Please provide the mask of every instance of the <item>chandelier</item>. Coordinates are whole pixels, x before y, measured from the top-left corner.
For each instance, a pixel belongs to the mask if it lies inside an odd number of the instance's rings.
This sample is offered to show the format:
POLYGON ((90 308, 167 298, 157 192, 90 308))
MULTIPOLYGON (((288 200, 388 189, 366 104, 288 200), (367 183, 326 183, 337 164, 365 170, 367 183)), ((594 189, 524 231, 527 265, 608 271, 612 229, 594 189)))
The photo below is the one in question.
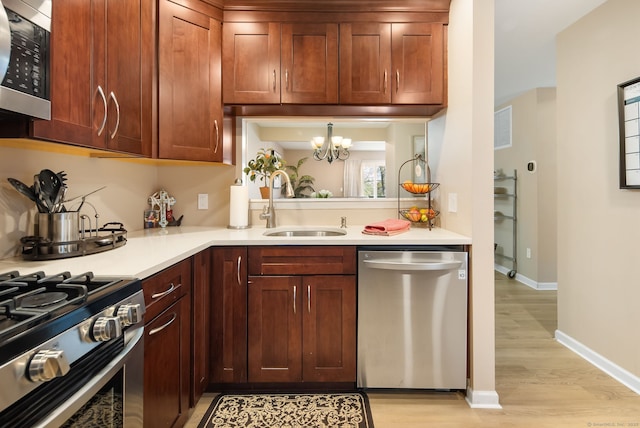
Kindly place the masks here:
POLYGON ((335 160, 344 160, 348 159, 350 154, 348 149, 350 148, 352 143, 351 139, 333 135, 333 124, 328 122, 327 129, 327 138, 320 136, 314 137, 311 142, 311 145, 314 150, 313 155, 314 159, 318 161, 327 160, 330 164, 335 160))

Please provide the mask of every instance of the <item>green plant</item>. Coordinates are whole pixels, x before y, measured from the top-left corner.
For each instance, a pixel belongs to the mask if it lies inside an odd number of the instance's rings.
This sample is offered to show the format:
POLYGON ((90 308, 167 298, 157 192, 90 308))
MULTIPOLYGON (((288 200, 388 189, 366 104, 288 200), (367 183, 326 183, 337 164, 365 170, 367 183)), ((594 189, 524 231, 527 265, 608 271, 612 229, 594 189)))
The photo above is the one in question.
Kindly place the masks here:
POLYGON ((269 148, 265 149, 261 147, 256 154, 256 158, 249 161, 248 166, 243 169, 244 173, 247 174, 251 181, 256 181, 257 178, 262 182, 264 186, 267 186, 267 180, 272 173, 277 170, 283 169, 285 162, 273 149, 269 148))
POLYGON ((285 168, 290 178, 291 184, 294 190, 294 194, 296 198, 306 198, 311 197, 311 193, 315 192, 313 185, 315 178, 309 175, 300 175, 300 166, 309 159, 305 157, 298 160, 295 166, 293 165, 287 165, 285 168))

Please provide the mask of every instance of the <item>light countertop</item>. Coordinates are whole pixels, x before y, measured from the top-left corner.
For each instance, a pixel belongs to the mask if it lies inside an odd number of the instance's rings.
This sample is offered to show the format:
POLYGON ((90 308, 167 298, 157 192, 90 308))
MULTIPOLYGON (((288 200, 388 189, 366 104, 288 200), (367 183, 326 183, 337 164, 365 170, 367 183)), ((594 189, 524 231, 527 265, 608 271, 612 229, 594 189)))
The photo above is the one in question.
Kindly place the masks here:
POLYGON ((47 261, 27 261, 19 257, 0 260, 0 273, 15 270, 23 274, 39 271, 49 274, 67 271, 77 275, 91 270, 96 275, 124 276, 146 278, 162 270, 211 246, 291 245, 471 245, 471 238, 442 229, 413 228, 407 232, 392 236, 374 236, 362 234, 363 226, 348 226, 346 235, 329 237, 270 237, 262 235, 267 229, 263 226, 255 226, 247 229, 237 230, 222 228, 214 228, 181 226, 162 229, 152 229, 128 232, 126 245, 115 249, 92 255, 47 261))

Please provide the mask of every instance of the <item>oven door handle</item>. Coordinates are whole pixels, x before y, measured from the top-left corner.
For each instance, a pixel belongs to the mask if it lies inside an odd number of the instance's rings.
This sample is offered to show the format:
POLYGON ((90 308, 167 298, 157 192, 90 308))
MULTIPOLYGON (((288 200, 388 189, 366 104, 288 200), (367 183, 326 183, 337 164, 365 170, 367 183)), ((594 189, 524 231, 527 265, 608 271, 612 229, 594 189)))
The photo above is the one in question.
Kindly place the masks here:
POLYGON ((135 329, 122 351, 102 370, 86 383, 74 394, 66 401, 49 414, 42 420, 38 422, 38 427, 59 426, 63 424, 79 410, 105 386, 119 372, 132 357, 143 359, 143 340, 144 331, 142 327, 135 329))

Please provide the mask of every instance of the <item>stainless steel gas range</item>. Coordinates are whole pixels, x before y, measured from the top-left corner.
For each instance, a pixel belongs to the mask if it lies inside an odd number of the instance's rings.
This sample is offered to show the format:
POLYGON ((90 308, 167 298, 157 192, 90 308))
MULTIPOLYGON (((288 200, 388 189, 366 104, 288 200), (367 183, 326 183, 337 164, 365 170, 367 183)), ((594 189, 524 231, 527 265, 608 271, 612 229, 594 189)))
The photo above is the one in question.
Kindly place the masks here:
POLYGON ((86 427, 90 426, 129 427, 142 427, 143 403, 143 317, 145 310, 141 281, 137 279, 94 276, 91 272, 72 276, 68 271, 47 276, 44 272, 24 274, 15 271, 0 274, 0 386, 0 426, 86 427))

